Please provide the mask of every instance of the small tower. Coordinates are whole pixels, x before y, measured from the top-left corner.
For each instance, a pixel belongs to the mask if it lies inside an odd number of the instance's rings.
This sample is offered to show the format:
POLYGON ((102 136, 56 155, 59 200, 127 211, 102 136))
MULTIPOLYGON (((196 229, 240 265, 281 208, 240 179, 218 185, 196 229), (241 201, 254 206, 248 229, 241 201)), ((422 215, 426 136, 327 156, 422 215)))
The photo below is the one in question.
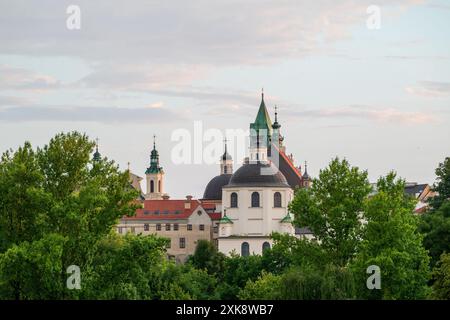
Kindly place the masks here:
POLYGON ((285 148, 283 144, 284 138, 281 134, 280 130, 281 126, 278 121, 277 117, 278 113, 277 111, 278 109, 276 105, 275 107, 275 120, 273 124, 272 123, 273 133, 272 138, 272 142, 276 144, 278 141, 278 148, 281 152, 285 153, 285 148))
POLYGON ((224 154, 221 156, 220 165, 221 172, 220 173, 221 175, 228 174, 232 174, 233 172, 233 163, 231 155, 227 152, 227 141, 228 140, 224 139, 225 149, 224 154))
POLYGON ((304 173, 302 177, 302 186, 305 188, 309 188, 311 186, 312 182, 310 177, 307 171, 307 163, 305 160, 305 169, 304 173))
POLYGON ((228 237, 232 235, 233 223, 231 219, 227 217, 226 213, 226 209, 224 209, 224 215, 219 221, 219 237, 228 237))
POLYGON ((163 168, 159 166, 159 155, 156 149, 155 142, 156 137, 154 134, 153 149, 151 152, 150 161, 150 165, 145 172, 146 176, 146 180, 147 192, 145 196, 146 199, 161 199, 164 195, 164 186, 163 181, 164 173, 163 168))
POLYGON ((291 214, 288 212, 286 216, 280 221, 280 229, 281 233, 291 234, 291 235, 295 234, 295 229, 292 223, 293 222, 292 219, 291 214))
POLYGON ((271 142, 272 132, 272 123, 266 108, 264 100, 264 91, 262 91, 262 97, 260 106, 256 117, 255 122, 250 124, 250 162, 264 162, 268 161, 269 147, 271 142))
POLYGON ((93 156, 93 161, 95 162, 99 162, 101 159, 101 155, 98 150, 99 143, 98 145, 98 143, 99 139, 97 137, 96 139, 96 151, 93 156))

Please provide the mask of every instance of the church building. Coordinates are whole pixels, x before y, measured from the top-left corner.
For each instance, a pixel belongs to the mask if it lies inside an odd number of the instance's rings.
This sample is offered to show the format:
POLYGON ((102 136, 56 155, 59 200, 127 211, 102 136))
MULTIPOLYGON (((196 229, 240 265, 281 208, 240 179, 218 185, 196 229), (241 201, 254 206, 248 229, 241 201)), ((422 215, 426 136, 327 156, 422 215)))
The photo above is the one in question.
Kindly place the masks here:
POLYGON ((287 157, 283 137, 280 131, 281 126, 275 112, 275 121, 272 123, 264 101, 264 93, 262 93, 261 103, 255 121, 250 124, 250 138, 249 157, 244 160, 244 164, 234 173, 232 159, 225 148, 225 152, 221 158, 221 172, 207 184, 202 201, 212 202, 219 206, 223 216, 219 222, 218 250, 228 255, 232 252, 246 256, 252 254, 262 254, 263 250, 272 246, 271 233, 276 232, 295 235, 296 231, 292 224, 292 217, 288 210, 288 205, 293 198, 295 188, 310 187, 311 180, 306 171, 302 176, 299 168, 295 167, 292 155, 287 157))

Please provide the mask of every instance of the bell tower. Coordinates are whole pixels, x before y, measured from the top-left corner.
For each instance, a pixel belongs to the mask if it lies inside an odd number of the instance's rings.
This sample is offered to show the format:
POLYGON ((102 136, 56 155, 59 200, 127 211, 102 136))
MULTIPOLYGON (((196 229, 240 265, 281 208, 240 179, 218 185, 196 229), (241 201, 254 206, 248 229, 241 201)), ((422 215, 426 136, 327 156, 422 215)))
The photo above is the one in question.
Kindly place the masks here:
POLYGON ((221 156, 220 163, 220 167, 221 171, 220 173, 221 175, 228 174, 232 174, 233 172, 233 163, 231 155, 227 152, 227 141, 228 140, 224 139, 225 150, 223 155, 221 156))
POLYGON ((163 169, 159 164, 159 155, 156 149, 156 145, 155 141, 157 136, 153 135, 153 149, 151 152, 150 161, 150 165, 145 172, 146 176, 146 187, 147 192, 145 196, 146 200, 152 199, 156 200, 157 199, 163 199, 164 193, 164 173, 163 169))

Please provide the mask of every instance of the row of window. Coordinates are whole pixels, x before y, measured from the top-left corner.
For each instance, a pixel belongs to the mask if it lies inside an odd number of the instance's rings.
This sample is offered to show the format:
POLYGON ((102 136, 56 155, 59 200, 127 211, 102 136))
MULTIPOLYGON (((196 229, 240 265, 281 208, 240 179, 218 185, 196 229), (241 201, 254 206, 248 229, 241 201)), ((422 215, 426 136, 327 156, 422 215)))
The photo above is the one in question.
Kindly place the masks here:
MULTIPOLYGON (((171 224, 165 224, 165 230, 167 231, 171 231, 171 224)), ((150 229, 150 225, 148 224, 144 224, 144 231, 149 231, 150 229)), ((156 231, 161 231, 162 229, 162 225, 160 224, 156 224, 156 231)), ((179 229, 179 224, 173 224, 173 229, 174 231, 178 231, 179 229)), ((194 230, 193 229, 193 225, 192 224, 188 224, 187 226, 187 230, 190 231, 194 230)), ((199 230, 202 231, 206 230, 205 229, 205 225, 204 224, 200 224, 199 226, 199 230)), ((135 233, 135 227, 131 227, 131 233, 135 233)), ((118 229, 119 233, 122 233, 122 227, 119 227, 118 229)), ((214 232, 217 232, 217 227, 214 227, 214 232)))
MULTIPOLYGON (((249 256, 250 254, 250 246, 248 242, 243 242, 241 245, 241 256, 249 256)), ((268 249, 270 249, 270 243, 268 242, 264 242, 262 245, 262 250, 263 252, 268 249)))
MULTIPOLYGON (((167 231, 171 231, 171 224, 165 224, 165 230, 167 231)), ((162 225, 160 224, 156 224, 156 231, 161 231, 162 229, 162 225)), ((174 231, 178 231, 179 229, 179 225, 177 224, 173 224, 173 229, 174 231)), ((192 224, 188 224, 187 226, 187 230, 190 231, 194 230, 193 229, 193 225, 192 224)), ((200 224, 199 226, 199 230, 202 231, 206 230, 205 229, 205 225, 204 224, 200 224)), ((144 224, 144 231, 149 231, 149 224, 144 224)))
MULTIPOLYGON (((259 192, 253 192, 251 195, 251 207, 260 207, 260 196, 259 192)), ((278 208, 282 207, 282 197, 280 192, 275 192, 273 198, 273 207, 278 208)), ((236 192, 232 192, 230 196, 230 207, 235 208, 239 207, 238 206, 238 195, 236 192)))

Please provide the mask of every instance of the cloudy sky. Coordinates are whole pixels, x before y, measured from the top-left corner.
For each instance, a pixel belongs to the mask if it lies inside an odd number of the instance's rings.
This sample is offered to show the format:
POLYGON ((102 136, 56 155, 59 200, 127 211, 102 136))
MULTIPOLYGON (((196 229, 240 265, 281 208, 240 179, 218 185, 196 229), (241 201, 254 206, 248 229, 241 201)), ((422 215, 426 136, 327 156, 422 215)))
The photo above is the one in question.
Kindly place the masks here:
MULTIPOLYGON (((346 157, 352 164, 368 170, 371 181, 393 169, 408 181, 433 183, 435 166, 450 152, 450 2, 443 0, 289 0, 111 1, 65 0, 40 1, 0 0, 0 150, 15 149, 27 139, 35 146, 42 145, 58 132, 77 130, 99 138, 101 154, 115 160, 124 169, 130 161, 132 171, 142 176, 147 166, 154 133, 166 175, 166 190, 174 199, 190 194, 201 198, 206 183, 219 171, 218 165, 209 163, 176 164, 171 153, 177 143, 171 137, 176 130, 185 129, 194 134, 195 121, 205 130, 248 129, 259 107, 261 87, 264 87, 266 103, 273 117, 273 108, 277 104, 288 153, 292 153, 298 166, 307 160, 309 173, 315 175, 335 156, 346 157), (67 7, 78 5, 81 13, 80 29, 67 29, 67 7), (371 4, 380 8, 380 28, 368 28, 367 22, 373 11, 366 12, 371 4)), ((240 166, 242 159, 236 159, 235 167, 240 166)))

